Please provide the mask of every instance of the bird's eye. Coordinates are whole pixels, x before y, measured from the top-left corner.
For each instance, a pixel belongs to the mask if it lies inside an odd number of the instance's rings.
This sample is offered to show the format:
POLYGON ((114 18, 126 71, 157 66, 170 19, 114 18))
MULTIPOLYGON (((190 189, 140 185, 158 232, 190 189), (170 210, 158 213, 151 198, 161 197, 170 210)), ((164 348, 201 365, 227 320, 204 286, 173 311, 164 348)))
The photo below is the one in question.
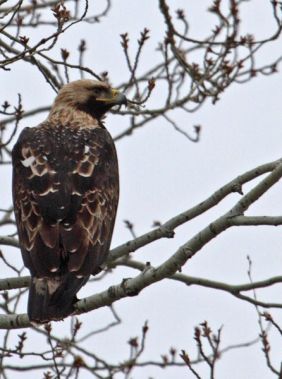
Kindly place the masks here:
POLYGON ((95 89, 94 87, 92 91, 93 93, 96 97, 101 96, 101 95, 103 91, 103 89, 98 87, 95 87, 95 89))

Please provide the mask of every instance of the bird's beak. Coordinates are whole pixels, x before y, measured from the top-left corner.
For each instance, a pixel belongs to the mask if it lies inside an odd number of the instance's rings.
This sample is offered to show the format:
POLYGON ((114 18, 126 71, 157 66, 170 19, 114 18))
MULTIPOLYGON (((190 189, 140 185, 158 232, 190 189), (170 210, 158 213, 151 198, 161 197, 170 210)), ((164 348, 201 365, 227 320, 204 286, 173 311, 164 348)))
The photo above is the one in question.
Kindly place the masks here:
POLYGON ((111 95, 109 97, 105 98, 97 98, 96 101, 100 101, 111 106, 120 105, 127 105, 127 99, 125 95, 116 89, 112 89, 111 91, 111 95))
POLYGON ((122 93, 115 89, 112 89, 112 101, 114 105, 127 105, 127 100, 126 96, 122 93))

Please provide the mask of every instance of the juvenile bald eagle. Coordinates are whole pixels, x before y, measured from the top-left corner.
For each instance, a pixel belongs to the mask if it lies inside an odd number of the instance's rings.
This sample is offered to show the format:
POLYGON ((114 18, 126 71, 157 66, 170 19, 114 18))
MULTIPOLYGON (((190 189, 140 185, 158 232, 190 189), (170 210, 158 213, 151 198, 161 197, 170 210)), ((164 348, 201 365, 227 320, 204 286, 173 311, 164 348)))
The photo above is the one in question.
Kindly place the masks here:
POLYGON ((31 321, 42 323, 52 320, 60 320, 74 312, 74 304, 77 300, 76 294, 87 281, 90 275, 96 275, 101 269, 101 265, 105 262, 110 245, 119 197, 119 181, 117 156, 112 138, 100 120, 113 105, 126 104, 126 97, 103 82, 90 80, 78 80, 64 86, 58 93, 47 120, 36 127, 26 128, 21 133, 12 153, 13 169, 13 195, 15 214, 23 260, 26 267, 30 270, 31 278, 28 306, 28 314, 31 321))

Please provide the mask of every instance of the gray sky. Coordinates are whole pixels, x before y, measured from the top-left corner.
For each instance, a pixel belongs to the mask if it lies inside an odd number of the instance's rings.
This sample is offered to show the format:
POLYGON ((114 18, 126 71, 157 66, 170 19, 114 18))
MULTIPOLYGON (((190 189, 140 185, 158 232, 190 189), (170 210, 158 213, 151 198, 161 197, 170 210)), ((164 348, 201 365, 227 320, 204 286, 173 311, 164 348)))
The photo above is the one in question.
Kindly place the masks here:
MULTIPOLYGON (((113 248, 131 238, 122 221, 128 219, 133 222, 138 235, 150 230, 154 220, 165 221, 199 202, 230 180, 247 170, 280 157, 282 149, 281 107, 282 85, 281 73, 272 76, 259 78, 244 85, 234 85, 225 92, 215 106, 208 102, 196 113, 189 115, 179 112, 172 114, 184 130, 192 131, 191 125, 199 124, 203 125, 201 142, 192 144, 161 119, 117 143, 121 181, 121 196, 113 243, 113 248)), ((166 280, 144 290, 138 297, 124 299, 114 305, 124 323, 109 332, 93 338, 93 350, 110 357, 109 361, 116 362, 124 359, 128 350, 126 343, 131 336, 140 335, 143 322, 148 319, 150 329, 148 334, 146 350, 142 360, 155 359, 167 352, 171 346, 186 350, 193 358, 196 352, 193 337, 193 327, 206 319, 214 331, 223 325, 222 347, 251 340, 258 335, 257 317, 254 307, 217 291, 192 287, 166 280)), ((253 261, 253 274, 255 281, 281 274, 282 262, 281 255, 282 241, 280 228, 245 227, 230 230, 209 244, 186 265, 183 272, 190 275, 238 284, 248 282, 246 256, 250 255, 253 261)), ((123 2, 114 1, 110 16, 100 24, 84 27, 80 35, 73 29, 57 47, 76 46, 80 38, 87 38, 89 47, 87 64, 98 72, 108 70, 114 85, 124 80, 127 72, 120 46, 119 34, 128 31, 134 48, 140 32, 145 26, 151 30, 151 39, 146 48, 141 67, 145 69, 158 60, 155 49, 164 27, 155 1, 122 0, 123 2)), ((23 69, 19 66, 9 74, 0 72, 2 85, 1 99, 15 99, 18 92, 23 93, 24 109, 49 104, 54 96, 41 77, 31 69, 23 69)), ((177 230, 174 240, 161 240, 136 252, 135 259, 157 265, 170 256, 182 244, 211 221, 226 211, 240 196, 235 193, 214 210, 177 230)), ((236 379, 240 378, 269 379, 274 377, 266 367, 259 343, 251 348, 228 353, 218 362, 216 379, 236 379)), ((201 38, 211 27, 212 16, 203 13, 210 1, 172 1, 172 8, 184 7, 191 20, 191 34, 201 38)), ((246 32, 258 32, 258 38, 270 32, 269 15, 264 11, 263 0, 253 0, 250 4, 246 3, 246 32)), ((281 195, 282 187, 280 183, 247 212, 253 215, 282 215, 281 195)), ((133 372, 134 379, 155 378, 191 378, 186 369, 161 370, 150 368, 133 372)), ((105 289, 110 285, 119 283, 122 278, 136 275, 134 271, 117 269, 107 280, 84 287, 79 296, 89 295, 105 289)), ((100 309, 80 317, 86 321, 84 332, 89 325, 103 326, 110 317, 108 310, 100 309)), ((2 208, 10 197, 10 168, 4 167, 1 174, 5 184, 0 189, 2 208)), ((107 124, 113 137, 123 130, 123 117, 108 116, 107 124)), ((281 302, 281 292, 278 287, 258 292, 261 299, 281 302)), ((259 58, 266 63, 281 53, 281 44, 276 43, 259 58)), ((273 338, 272 347, 274 361, 278 367, 281 340, 273 338)), ((157 87, 150 100, 150 104, 158 104, 159 95, 157 87)), ((281 312, 271 311, 281 324, 281 312)), ((62 332, 63 322, 54 327, 62 332)), ((204 378, 206 371, 201 365, 200 371, 204 378)), ((41 121, 40 117, 34 117, 34 124, 41 121)), ((23 313, 26 305, 22 304, 23 313)), ((22 126, 27 126, 23 120, 22 126)))

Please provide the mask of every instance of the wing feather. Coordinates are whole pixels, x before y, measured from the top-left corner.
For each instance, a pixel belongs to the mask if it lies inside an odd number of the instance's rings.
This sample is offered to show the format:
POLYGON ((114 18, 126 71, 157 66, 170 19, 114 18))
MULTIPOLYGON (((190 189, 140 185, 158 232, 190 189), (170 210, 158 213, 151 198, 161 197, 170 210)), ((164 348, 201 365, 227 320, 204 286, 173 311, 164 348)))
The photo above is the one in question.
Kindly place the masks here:
POLYGON ((119 189, 117 160, 114 145, 108 132, 104 128, 82 129, 77 129, 51 125, 45 122, 38 128, 25 128, 13 150, 13 192, 16 217, 24 262, 34 275, 41 277, 55 275, 59 272, 70 271, 80 276, 98 272, 100 266, 106 258, 110 244, 118 201, 119 189))

